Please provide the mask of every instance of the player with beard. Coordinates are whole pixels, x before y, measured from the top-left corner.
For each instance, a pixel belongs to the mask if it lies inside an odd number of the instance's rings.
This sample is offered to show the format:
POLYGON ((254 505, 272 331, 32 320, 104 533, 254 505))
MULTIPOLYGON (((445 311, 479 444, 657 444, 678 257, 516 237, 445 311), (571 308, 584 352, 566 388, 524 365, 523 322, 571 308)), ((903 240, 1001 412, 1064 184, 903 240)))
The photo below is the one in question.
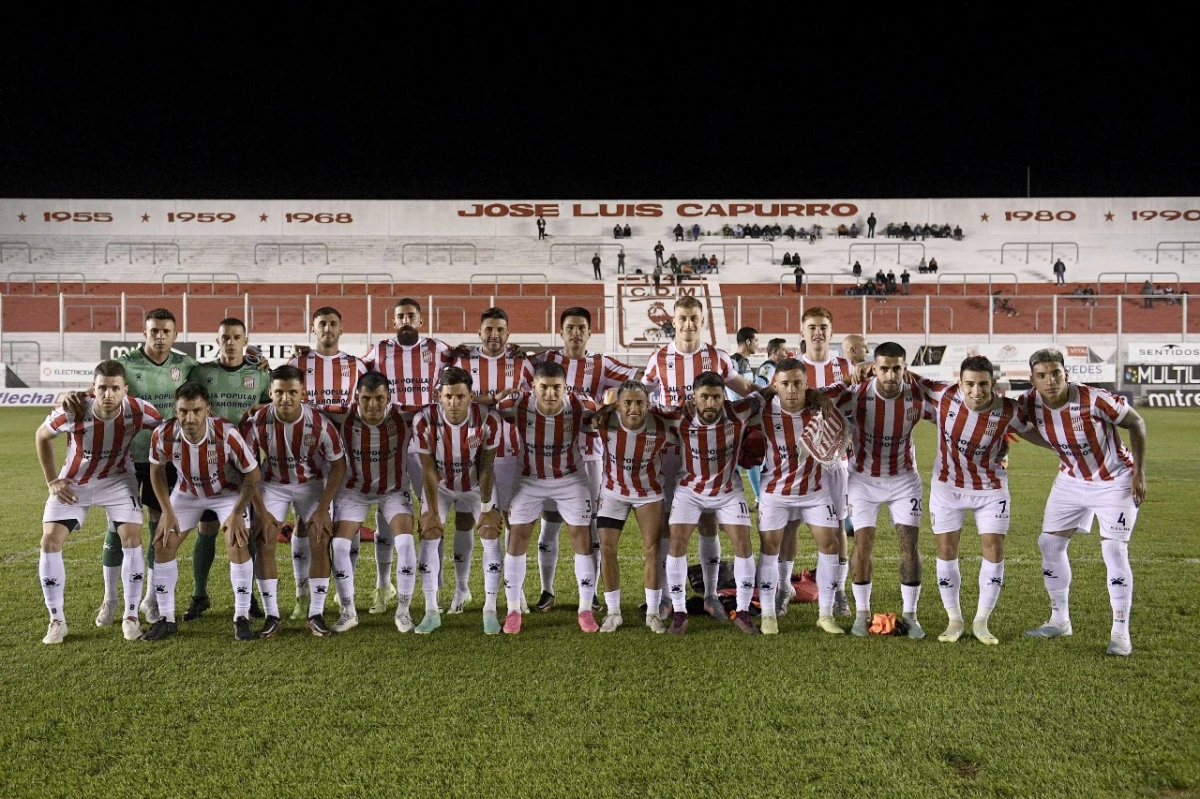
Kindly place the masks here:
POLYGON ((246 514, 259 487, 259 473, 255 456, 233 423, 211 411, 209 393, 202 383, 188 381, 176 391, 175 417, 153 432, 151 447, 151 479, 162 510, 154 542, 157 564, 154 587, 162 617, 141 636, 144 641, 156 641, 179 632, 175 617, 175 592, 178 576, 177 549, 206 513, 214 514, 219 530, 224 530, 234 599, 234 636, 237 641, 253 640, 249 617, 253 578, 246 514), (173 489, 167 487, 166 464, 173 464, 179 477, 173 489))
POLYGON ((643 539, 646 624, 654 633, 664 633, 666 628, 658 612, 663 597, 659 577, 658 531, 663 513, 663 494, 661 464, 663 452, 674 443, 673 421, 650 409, 648 396, 642 382, 628 379, 618 390, 606 392, 606 403, 597 422, 597 428, 604 441, 604 477, 597 514, 602 553, 601 566, 608 612, 599 631, 614 632, 622 625, 619 554, 619 539, 630 511, 635 514, 643 539), (613 392, 616 413, 607 400, 613 392))
POLYGON ((906 350, 895 342, 884 342, 875 349, 872 378, 848 387, 840 383, 824 389, 851 422, 852 438, 848 494, 851 519, 856 536, 851 560, 856 614, 852 634, 866 637, 871 623, 870 605, 873 579, 873 552, 880 505, 887 504, 899 543, 899 573, 904 615, 910 639, 924 638, 924 632, 916 618, 923 572, 918 543, 924 486, 917 468, 912 430, 924 416, 925 399, 920 389, 905 379, 907 367, 906 350))
MULTIPOLYGON (((486 409, 495 406, 499 399, 516 390, 529 388, 533 377, 534 363, 522 353, 511 352, 508 343, 510 334, 508 314, 500 307, 491 307, 481 314, 480 345, 463 354, 457 354, 455 364, 469 374, 471 379, 467 386, 476 402, 486 409)), ((500 439, 492 467, 494 478, 494 505, 503 514, 508 512, 520 465, 520 449, 515 429, 511 421, 500 420, 500 439)), ((469 581, 474 543, 472 514, 465 511, 456 511, 453 550, 456 584, 449 610, 451 614, 461 613, 472 598, 469 589, 469 581)), ((492 575, 485 570, 485 581, 493 576, 498 580, 499 574, 492 575)), ((490 608, 495 614, 495 603, 493 594, 490 608)), ((483 538, 485 550, 493 545, 483 538)), ((485 561, 490 562, 490 549, 485 555, 485 561)))
POLYGON ((162 418, 151 403, 128 396, 125 367, 118 360, 104 360, 93 370, 93 397, 85 397, 81 412, 64 407, 52 412, 36 432, 37 455, 50 494, 44 509, 38 571, 44 600, 51 619, 43 644, 61 644, 67 633, 63 604, 65 573, 62 551, 67 535, 81 526, 90 506, 102 506, 119 536, 124 560, 120 568, 125 602, 122 625, 123 636, 130 641, 140 637, 138 610, 144 571, 141 546, 142 513, 130 450, 137 435, 154 430, 162 418), (66 458, 60 471, 55 474, 53 437, 65 433, 69 435, 66 458))
POLYGON ((1039 543, 1042 555, 1044 583, 1051 600, 1051 619, 1026 635, 1047 638, 1069 636, 1073 632, 1069 612, 1069 591, 1072 574, 1066 549, 1075 533, 1089 533, 1093 516, 1099 518, 1101 551, 1107 572, 1112 621, 1107 655, 1128 656, 1132 651, 1129 622, 1134 582, 1128 554, 1129 540, 1147 490, 1144 471, 1146 440, 1145 421, 1120 397, 1105 390, 1068 381, 1061 352, 1043 348, 1030 357, 1032 388, 1020 401, 1039 432, 1060 457, 1060 468, 1047 501, 1039 543), (1129 448, 1123 444, 1118 428, 1128 430, 1129 448))
MULTIPOLYGON (((393 327, 396 333, 395 337, 383 340, 374 345, 364 360, 369 369, 381 372, 388 380, 392 401, 406 408, 419 408, 434 402, 438 376, 444 367, 453 363, 453 352, 451 347, 439 340, 422 336, 419 331, 423 324, 420 304, 414 299, 406 297, 397 300, 393 307, 393 327)), ((420 501, 422 486, 422 471, 419 456, 410 450, 406 467, 406 473, 414 501, 420 501)), ((395 544, 391 539, 381 540, 377 537, 375 543, 378 573, 384 573, 390 565, 395 544)), ((386 599, 381 607, 377 588, 376 601, 370 612, 383 612, 386 608, 386 599)), ((378 529, 387 531, 387 525, 380 523, 378 529)))
POLYGON ((504 573, 508 611, 503 627, 505 634, 519 634, 522 624, 521 604, 526 568, 526 553, 534 522, 549 502, 565 520, 575 552, 575 569, 579 594, 578 624, 584 632, 598 632, 592 609, 596 578, 590 535, 590 525, 594 510, 587 478, 581 466, 580 444, 598 407, 591 398, 567 391, 565 372, 559 364, 544 361, 536 367, 532 392, 521 391, 502 400, 495 410, 501 417, 514 421, 522 450, 522 472, 510 506, 508 550, 504 560, 504 573))
POLYGON ((938 430, 938 450, 935 458, 930 499, 930 517, 937 544, 937 574, 939 590, 948 618, 947 630, 937 639, 942 642, 959 641, 965 628, 960 606, 959 542, 965 514, 972 511, 979 535, 982 557, 979 576, 979 600, 972 631, 975 638, 986 645, 998 645, 999 639, 988 630, 988 623, 1002 589, 1004 574, 1004 544, 1011 518, 1011 500, 1003 461, 1008 449, 1006 437, 1010 429, 1033 444, 1047 446, 1017 401, 994 394, 994 367, 986 357, 974 356, 962 361, 958 383, 935 381, 910 374, 910 382, 922 392, 938 430))
MULTIPOLYGON (((589 353, 586 348, 591 335, 591 313, 583 307, 569 307, 560 314, 560 334, 563 345, 562 349, 544 352, 537 360, 559 364, 565 372, 568 391, 599 402, 608 390, 619 386, 638 375, 636 368, 603 354, 589 353)), ((535 609, 544 613, 554 606, 554 581, 559 551, 559 533, 563 519, 556 511, 543 513, 538 543, 538 559, 541 593, 535 609)), ((598 506, 602 482, 604 452, 599 435, 594 432, 583 438, 582 460, 592 498, 592 509, 598 506)), ((598 574, 601 569, 601 550, 597 523, 594 518, 590 528, 594 566, 598 574)), ((593 605, 594 613, 600 609, 598 599, 593 605)))
MULTIPOLYGON (((425 592, 426 614, 415 632, 430 633, 442 623, 436 605, 440 561, 437 545, 452 506, 455 510, 456 546, 456 576, 470 571, 460 569, 458 539, 464 530, 467 537, 472 536, 474 522, 479 519, 484 552, 483 560, 485 595, 483 621, 485 634, 498 634, 501 629, 496 612, 501 568, 500 526, 494 500, 494 461, 502 436, 501 419, 479 403, 473 402, 472 376, 460 367, 448 367, 442 372, 437 402, 422 409, 414 418, 412 447, 420 456, 423 467, 424 495, 429 498, 422 517, 420 554, 418 566, 425 592), (491 523, 483 523, 485 513, 491 523)), ((460 578, 451 612, 460 613, 469 596, 465 578, 460 578)), ((468 561, 471 549, 465 548, 468 561)))
MULTIPOLYGON (((295 367, 284 366, 272 371, 271 394, 272 404, 254 413, 245 424, 245 437, 253 452, 258 453, 263 475, 260 492, 255 495, 255 513, 260 527, 259 586, 267 619, 259 635, 270 638, 281 629, 277 591, 277 568, 274 554, 280 525, 290 509, 306 524, 314 551, 325 551, 332 533, 331 505, 345 478, 346 466, 341 440, 334 426, 316 407, 304 402, 303 375, 295 367)), ((311 577, 308 607, 308 627, 316 636, 329 635, 322 616, 330 577, 311 577)))
POLYGON ((767 402, 757 425, 766 441, 762 480, 763 488, 759 510, 759 527, 761 542, 758 585, 762 613, 761 629, 764 634, 778 634, 776 595, 781 574, 778 564, 780 546, 786 532, 797 535, 800 522, 807 524, 817 546, 818 628, 833 634, 844 634, 832 616, 837 560, 837 519, 825 477, 826 467, 840 458, 844 449, 846 421, 825 395, 809 389, 804 367, 798 359, 783 358, 772 373, 774 396, 767 402))
MULTIPOLYGON (((675 301, 673 309, 674 341, 655 350, 649 359, 643 379, 656 406, 669 410, 682 411, 693 396, 695 381, 702 372, 716 373, 727 386, 743 397, 756 390, 737 372, 729 354, 700 340, 705 324, 703 304, 693 296, 681 296, 675 301)), ((699 556, 703 574, 705 610, 715 619, 728 620, 727 615, 716 594, 721 552, 715 514, 704 512, 699 519, 699 556)), ((668 452, 663 459, 664 494, 667 506, 672 508, 675 489, 681 477, 682 459, 678 452, 668 452)), ((660 529, 660 579, 665 579, 666 558, 672 536, 665 523, 660 529)))

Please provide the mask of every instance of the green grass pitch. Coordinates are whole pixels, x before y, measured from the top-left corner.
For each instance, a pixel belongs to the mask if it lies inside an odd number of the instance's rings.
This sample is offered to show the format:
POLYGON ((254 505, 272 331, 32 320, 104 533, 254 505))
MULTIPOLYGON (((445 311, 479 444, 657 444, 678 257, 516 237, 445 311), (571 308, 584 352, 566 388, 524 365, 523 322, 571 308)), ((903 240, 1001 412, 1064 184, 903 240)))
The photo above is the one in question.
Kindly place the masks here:
MULTIPOLYGON (((815 629, 815 606, 794 606, 775 637, 745 638, 728 625, 697 618, 682 639, 651 635, 633 611, 642 598, 636 531, 628 528, 621 544, 626 627, 614 635, 582 635, 575 623, 570 548, 564 536, 558 579, 559 608, 528 619, 521 636, 485 637, 480 630, 478 544, 473 578, 474 607, 429 636, 397 634, 390 617, 365 614, 374 568, 369 544, 363 548, 357 587, 363 623, 349 634, 316 640, 292 621, 276 641, 233 642, 227 563, 219 554, 211 582, 214 609, 161 645, 123 641, 118 627, 98 629, 92 623, 101 594, 102 514, 96 510, 66 546, 68 638, 62 647, 40 644, 47 623, 36 574, 43 491, 32 438, 41 411, 0 411, 0 471, 5 497, 0 525, 0 698, 0 796, 217 796, 714 797, 853 796, 1195 796, 1200 790, 1200 648, 1196 645, 1200 573, 1192 492, 1200 488, 1200 412, 1149 410, 1149 492, 1130 547, 1135 577, 1132 658, 1105 657, 1110 614, 1097 536, 1073 542, 1072 639, 1030 640, 1020 634, 1049 615, 1035 539, 1056 464, 1049 453, 1021 443, 1012 452, 1013 525, 1008 539, 1006 585, 990 626, 1001 646, 935 641, 945 622, 934 578, 934 542, 927 525, 921 539, 926 577, 920 616, 930 636, 925 639, 831 637, 815 629)), ((900 610, 895 542, 885 521, 877 545, 874 610, 900 610)), ((979 544, 963 536, 964 613, 974 612, 979 544)), ((292 584, 286 546, 279 549, 282 609, 290 612, 292 584)), ((933 454, 932 427, 920 426, 917 446, 926 483, 933 454)), ((178 596, 181 611, 191 590, 190 544, 184 543, 178 596)), ((803 539, 798 568, 814 562, 812 541, 803 539)), ((537 597, 536 559, 531 556, 527 592, 537 597)))

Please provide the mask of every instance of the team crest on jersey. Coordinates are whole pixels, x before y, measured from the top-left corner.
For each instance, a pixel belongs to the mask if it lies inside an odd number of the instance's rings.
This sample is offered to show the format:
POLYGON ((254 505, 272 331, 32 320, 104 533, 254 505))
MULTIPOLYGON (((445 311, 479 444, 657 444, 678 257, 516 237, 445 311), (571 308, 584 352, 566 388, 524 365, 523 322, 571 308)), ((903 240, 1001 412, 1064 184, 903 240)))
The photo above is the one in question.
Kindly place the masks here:
POLYGON ((1084 432, 1084 421, 1082 417, 1073 417, 1071 421, 1071 426, 1073 431, 1079 433, 1084 432))
POLYGON ((316 437, 311 434, 306 434, 303 438, 302 442, 303 446, 308 447, 314 447, 316 444, 316 437))
POLYGON ((920 408, 916 406, 913 406, 906 409, 906 420, 910 422, 917 422, 920 416, 920 408))
POLYGON ((985 436, 994 436, 997 434, 999 425, 998 421, 990 419, 985 429, 985 436))
POLYGON ((710 358, 706 353, 701 359, 701 371, 712 371, 712 363, 710 358))
POLYGON ((218 463, 218 453, 214 451, 208 452, 207 458, 208 464, 214 466, 218 463))
POLYGON ((512 361, 507 361, 505 364, 505 376, 509 378, 513 377, 514 373, 515 366, 512 361))
POLYGON ((172 381, 178 381, 182 379, 182 373, 180 368, 176 367, 172 367, 170 373, 172 381))
POLYGON ((583 370, 585 375, 589 375, 593 373, 594 369, 594 359, 589 358, 584 361, 583 370))
POLYGON ((350 364, 343 361, 340 365, 340 371, 343 378, 350 376, 350 364))
POLYGON ((469 448, 474 449, 479 447, 481 443, 481 437, 477 434, 470 434, 467 442, 469 448))
POLYGON ((243 387, 246 389, 253 389, 255 384, 255 378, 252 376, 243 376, 243 387))
POLYGON ((427 363, 433 363, 433 352, 427 348, 423 348, 421 354, 421 358, 422 362, 427 363))

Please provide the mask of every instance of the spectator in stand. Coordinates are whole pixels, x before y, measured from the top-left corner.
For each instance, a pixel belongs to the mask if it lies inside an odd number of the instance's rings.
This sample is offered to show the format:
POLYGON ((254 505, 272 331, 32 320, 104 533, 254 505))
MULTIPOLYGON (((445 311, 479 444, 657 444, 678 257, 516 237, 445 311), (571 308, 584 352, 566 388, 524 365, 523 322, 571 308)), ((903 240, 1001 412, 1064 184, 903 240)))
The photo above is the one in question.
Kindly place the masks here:
POLYGON ((538 239, 542 240, 546 238, 545 228, 546 230, 546 223, 543 217, 539 216, 536 221, 536 224, 538 232, 538 239))
POLYGON ((849 230, 844 223, 840 223, 836 229, 836 235, 838 238, 849 237, 849 230))
POLYGON ((918 265, 918 272, 922 274, 928 272, 928 267, 926 261, 924 257, 922 257, 918 265))
POLYGON ((734 234, 736 238, 743 238, 745 234, 745 230, 739 222, 734 228, 734 234))
POLYGON ((661 261, 655 265, 652 274, 652 278, 656 293, 660 286, 662 271, 662 265, 661 261))
POLYGON ((805 272, 800 263, 799 257, 793 261, 794 265, 793 273, 795 280, 795 291, 799 293, 802 289, 803 279, 805 272))
POLYGON ((617 274, 625 274, 625 261, 626 255, 622 246, 617 257, 617 274))
POLYGON ((881 267, 877 272, 873 280, 878 283, 886 282, 886 275, 881 267))
POLYGON ((910 284, 911 276, 908 270, 905 268, 900 277, 902 286, 902 292, 905 296, 910 294, 910 284))
POLYGON ((963 232, 960 226, 956 226, 954 229, 953 234, 954 239, 959 240, 963 239, 963 232))
POLYGON ((888 238, 892 238, 896 237, 900 235, 900 229, 893 223, 889 223, 885 230, 885 234, 888 238))
POLYGON ((867 220, 868 229, 867 234, 867 238, 875 238, 876 218, 872 211, 867 220))
POLYGON ((849 230, 849 234, 851 238, 858 238, 859 230, 856 223, 852 222, 849 230))
POLYGON ((937 274, 938 270, 938 264, 936 258, 931 258, 928 265, 928 269, 929 273, 933 274, 937 274))
POLYGON ((1055 275, 1056 285, 1060 285, 1065 284, 1065 265, 1059 257, 1053 266, 1053 274, 1055 275))
POLYGON ((594 255, 592 262, 594 273, 594 279, 602 279, 601 270, 601 259, 597 251, 594 255))
POLYGON ((727 238, 733 237, 734 231, 732 227, 727 224, 725 224, 722 229, 722 237, 727 238))
POLYGON ((906 222, 904 222, 900 230, 902 238, 905 240, 907 240, 913 237, 913 231, 910 225, 906 222))
POLYGON ((786 266, 790 266, 792 263, 792 259, 790 253, 786 252, 783 257, 782 265, 786 266))
POLYGON ((820 227, 818 225, 814 225, 809 229, 808 242, 811 245, 815 244, 819 234, 820 227))
POLYGON ((777 238, 782 235, 782 230, 779 224, 777 222, 772 228, 772 235, 777 238))
POLYGON ((701 229, 698 223, 694 223, 692 227, 692 236, 694 240, 698 241, 701 235, 701 229))
POLYGON ((1148 309, 1153 307, 1153 299, 1154 289, 1151 281, 1147 279, 1143 284, 1142 289, 1142 293, 1144 297, 1143 304, 1143 308, 1148 309))
POLYGON ((656 265, 663 265, 663 256, 665 249, 660 240, 659 240, 653 249, 654 251, 656 261, 656 265))
POLYGON ((765 241, 773 241, 775 237, 774 230, 773 226, 768 225, 762 226, 762 236, 765 241))
POLYGON ((669 268, 671 269, 672 273, 676 275, 680 274, 680 269, 679 262, 675 254, 672 253, 668 261, 669 268))
POLYGON ((823 238, 822 231, 823 229, 821 225, 814 223, 810 231, 812 236, 816 238, 823 238))
POLYGON ((797 232, 794 225, 789 225, 785 232, 788 237, 793 240, 796 238, 797 232))
POLYGON ((1010 299, 1002 296, 1002 291, 998 289, 993 294, 993 313, 1003 313, 1008 317, 1014 317, 1020 314, 1012 304, 1010 299))
POLYGON ((1086 303, 1086 296, 1087 292, 1084 286, 1078 285, 1071 293, 1072 297, 1082 302, 1086 303))
POLYGON ((896 274, 895 276, 894 270, 889 269, 886 278, 889 293, 896 293, 897 287, 896 274))
POLYGON ((619 224, 614 226, 613 231, 613 239, 620 239, 622 236, 622 231, 619 224))
POLYGON ((941 231, 940 237, 944 238, 948 238, 952 236, 952 231, 950 226, 947 222, 943 227, 941 231))
POLYGON ((628 223, 624 227, 622 233, 623 238, 631 238, 631 229, 628 223))
POLYGON ((675 241, 684 241, 684 230, 681 224, 677 224, 674 229, 675 241))
POLYGON ((709 271, 716 274, 719 270, 719 262, 717 256, 714 254, 709 257, 709 271))
POLYGON ((751 238, 761 238, 762 234, 762 229, 759 224, 755 223, 751 230, 751 238))
POLYGON ((808 239, 808 234, 805 228, 801 227, 797 233, 798 238, 803 239, 808 239))
POLYGON ((861 263, 856 260, 852 268, 852 274, 856 279, 861 278, 863 269, 861 263))
POLYGON ((924 240, 928 238, 931 234, 931 228, 927 221, 924 225, 921 230, 922 238, 924 240))

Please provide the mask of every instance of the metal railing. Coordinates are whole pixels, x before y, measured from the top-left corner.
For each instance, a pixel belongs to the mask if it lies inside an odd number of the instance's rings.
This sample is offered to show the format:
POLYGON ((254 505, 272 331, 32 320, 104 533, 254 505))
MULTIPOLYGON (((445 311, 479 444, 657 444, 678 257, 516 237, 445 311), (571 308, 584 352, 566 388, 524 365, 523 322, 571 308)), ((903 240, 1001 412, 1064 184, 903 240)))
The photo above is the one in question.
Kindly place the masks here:
POLYGON ((128 263, 132 264, 135 251, 149 248, 151 252, 153 265, 158 265, 157 254, 160 248, 168 252, 173 251, 177 265, 181 263, 179 245, 174 242, 107 242, 104 249, 104 261, 106 265, 110 262, 109 251, 111 247, 122 247, 127 249, 128 263))
POLYGON ((765 329, 763 311, 765 310, 774 311, 783 310, 785 314, 785 329, 790 331, 790 313, 791 309, 789 306, 775 305, 768 306, 760 305, 757 307, 758 315, 758 324, 754 326, 757 329, 765 329))
POLYGON ((1149 279, 1151 283, 1155 283, 1155 276, 1161 276, 1173 278, 1177 294, 1181 289, 1181 282, 1180 275, 1176 272, 1157 272, 1147 271, 1143 272, 1133 271, 1128 272, 1103 272, 1098 275, 1096 283, 1098 292, 1105 276, 1122 276, 1122 294, 1128 293, 1129 276, 1131 276, 1149 279))
POLYGON ((18 249, 23 248, 27 255, 27 263, 32 264, 32 250, 31 245, 25 242, 13 241, 0 241, 0 262, 5 261, 4 251, 5 247, 18 249))
MULTIPOLYGON (((1087 310, 1088 316, 1087 330, 1094 330, 1095 326, 1094 314, 1098 306, 1089 306, 1082 308, 1078 307, 1072 308, 1059 305, 1057 309, 1053 306, 1042 305, 1035 308, 1035 331, 1040 331, 1040 313, 1044 310, 1050 312, 1053 318, 1056 310, 1061 318, 1061 325, 1056 318, 1050 328, 1056 332, 1068 330, 1067 320, 1069 311, 1075 310, 1076 314, 1087 310)), ((1114 308, 1105 308, 1111 312, 1114 308)))
POLYGON ((1003 264, 1006 251, 1008 247, 1023 247, 1025 251, 1025 264, 1029 263, 1031 249, 1049 248, 1050 252, 1049 260, 1053 261, 1056 257, 1056 248, 1061 247, 1074 248, 1074 262, 1079 264, 1079 245, 1075 242, 1006 242, 1001 244, 1001 252, 1000 263, 1003 264))
POLYGON ((920 258, 924 260, 926 253, 925 244, 915 242, 856 242, 849 245, 847 263, 852 264, 854 260, 853 254, 856 248, 871 248, 872 254, 872 263, 877 262, 878 248, 896 248, 896 263, 900 265, 903 248, 920 248, 920 258))
POLYGON ((16 357, 16 352, 15 347, 20 346, 24 347, 26 346, 33 347, 35 351, 33 363, 38 367, 42 361, 40 342, 32 340, 6 340, 0 343, 0 362, 11 365, 17 363, 24 363, 26 359, 20 359, 16 357), (7 350, 8 356, 4 355, 5 350, 7 350))
POLYGON ((372 278, 386 279, 390 287, 392 295, 394 294, 395 278, 391 273, 386 272, 342 273, 326 273, 317 274, 314 286, 314 294, 318 294, 322 278, 337 277, 340 285, 340 294, 344 295, 347 278, 362 278, 365 289, 369 294, 370 282, 372 278))
MULTIPOLYGON (((744 241, 729 242, 723 241, 715 241, 708 244, 704 249, 711 250, 710 254, 716 254, 715 249, 720 248, 721 252, 720 263, 725 264, 728 258, 728 248, 745 248, 746 263, 750 264, 750 248, 768 248, 770 252, 770 262, 775 264, 775 246, 769 242, 753 241, 748 242, 744 241)), ((696 254, 701 254, 699 246, 696 254)))
MULTIPOLYGON (((69 311, 84 309, 88 310, 88 324, 89 330, 95 330, 95 319, 96 311, 113 312, 117 327, 120 327, 123 308, 122 304, 77 304, 73 303, 68 306, 69 311)), ((124 305, 124 313, 128 314, 130 310, 135 309, 139 312, 141 318, 145 317, 145 310, 143 306, 131 305, 124 305)))
MULTIPOLYGON (((801 276, 801 283, 804 288, 804 291, 807 295, 812 282, 812 278, 829 278, 829 292, 831 296, 833 295, 835 278, 846 279, 846 275, 837 273, 806 273, 801 276)), ((779 282, 779 295, 783 297, 785 284, 789 287, 792 293, 795 293, 795 276, 793 272, 781 272, 779 282)))
POLYGON ((238 273, 228 272, 168 272, 163 275, 161 282, 161 294, 166 294, 166 286, 168 282, 178 283, 183 282, 187 293, 192 293, 192 283, 194 279, 199 283, 210 282, 210 293, 215 295, 215 287, 219 278, 232 278, 232 280, 223 280, 219 282, 234 283, 236 293, 241 293, 240 284, 240 277, 238 273), (173 277, 184 277, 185 281, 169 281, 173 277))
POLYGON ((457 311, 461 319, 461 332, 466 332, 466 315, 465 308, 461 306, 447 306, 439 305, 435 307, 434 316, 434 325, 436 330, 440 331, 444 330, 441 323, 441 316, 444 311, 457 311))
POLYGON ((502 278, 510 279, 516 277, 519 288, 517 296, 526 296, 524 292, 525 278, 538 278, 544 291, 539 295, 529 295, 533 296, 550 296, 547 275, 543 273, 516 273, 512 274, 494 273, 472 273, 469 277, 469 296, 476 296, 475 290, 476 278, 493 278, 493 287, 489 293, 493 295, 499 294, 499 288, 502 278))
POLYGON ((895 331, 900 332, 900 316, 903 311, 916 311, 922 315, 922 326, 924 327, 926 310, 941 310, 949 311, 950 320, 949 328, 952 333, 954 329, 954 308, 950 306, 929 306, 928 309, 923 305, 919 306, 910 305, 889 307, 877 306, 870 309, 868 316, 868 330, 874 332, 874 317, 877 312, 895 311, 895 331))
POLYGON ((325 264, 329 265, 329 250, 328 245, 322 242, 263 242, 254 244, 254 263, 259 265, 259 248, 275 248, 277 252, 277 263, 282 266, 282 258, 285 248, 290 249, 299 248, 301 256, 301 263, 306 265, 307 249, 311 247, 323 250, 325 264))
POLYGON ((1164 241, 1157 244, 1155 248, 1155 263, 1159 263, 1164 246, 1169 246, 1173 249, 1178 247, 1180 254, 1180 262, 1185 264, 1189 246, 1190 244, 1200 249, 1200 241, 1164 241))
MULTIPOLYGON (((624 244, 604 243, 581 243, 559 242, 550 244, 549 264, 553 266, 555 262, 554 257, 556 248, 572 248, 572 264, 576 264, 580 263, 578 256, 580 249, 589 250, 595 253, 605 250, 617 249, 618 250, 624 249, 624 244)), ((588 261, 590 264, 590 257, 588 261)))
MULTIPOLYGON (((258 315, 259 311, 274 312, 275 318, 275 330, 279 331, 283 330, 282 319, 284 311, 296 312, 299 319, 299 326, 302 331, 307 326, 307 318, 306 309, 302 306, 277 305, 273 306, 259 306, 249 305, 248 322, 250 326, 249 332, 259 330, 258 315)), ((232 316, 236 317, 240 313, 244 313, 244 306, 228 306, 225 311, 227 317, 232 316)))
POLYGON ((1011 277, 1012 281, 1005 281, 1003 285, 1013 284, 1013 295, 1019 295, 1019 283, 1017 273, 990 273, 939 273, 937 277, 937 294, 941 296, 941 282, 943 277, 950 278, 962 278, 963 297, 967 295, 967 277, 988 277, 988 292, 989 296, 993 293, 992 288, 995 282, 991 279, 996 276, 1007 277, 1011 277))
POLYGON ((56 293, 62 293, 62 282, 77 282, 81 284, 82 293, 87 293, 86 275, 82 272, 13 272, 7 276, 5 293, 12 293, 11 287, 14 282, 18 283, 27 282, 31 283, 32 293, 36 293, 38 282, 49 282, 49 280, 40 280, 44 278, 52 278, 56 287, 56 293), (28 281, 19 279, 29 277, 28 281), (76 279, 65 280, 67 278, 79 278, 76 279))
POLYGON ((425 243, 421 242, 409 242, 401 245, 401 263, 406 265, 406 252, 409 247, 425 248, 425 263, 429 264, 430 250, 435 249, 440 250, 444 249, 448 251, 450 265, 454 265, 454 248, 470 248, 472 263, 478 265, 478 250, 476 245, 468 243, 440 242, 425 243))

